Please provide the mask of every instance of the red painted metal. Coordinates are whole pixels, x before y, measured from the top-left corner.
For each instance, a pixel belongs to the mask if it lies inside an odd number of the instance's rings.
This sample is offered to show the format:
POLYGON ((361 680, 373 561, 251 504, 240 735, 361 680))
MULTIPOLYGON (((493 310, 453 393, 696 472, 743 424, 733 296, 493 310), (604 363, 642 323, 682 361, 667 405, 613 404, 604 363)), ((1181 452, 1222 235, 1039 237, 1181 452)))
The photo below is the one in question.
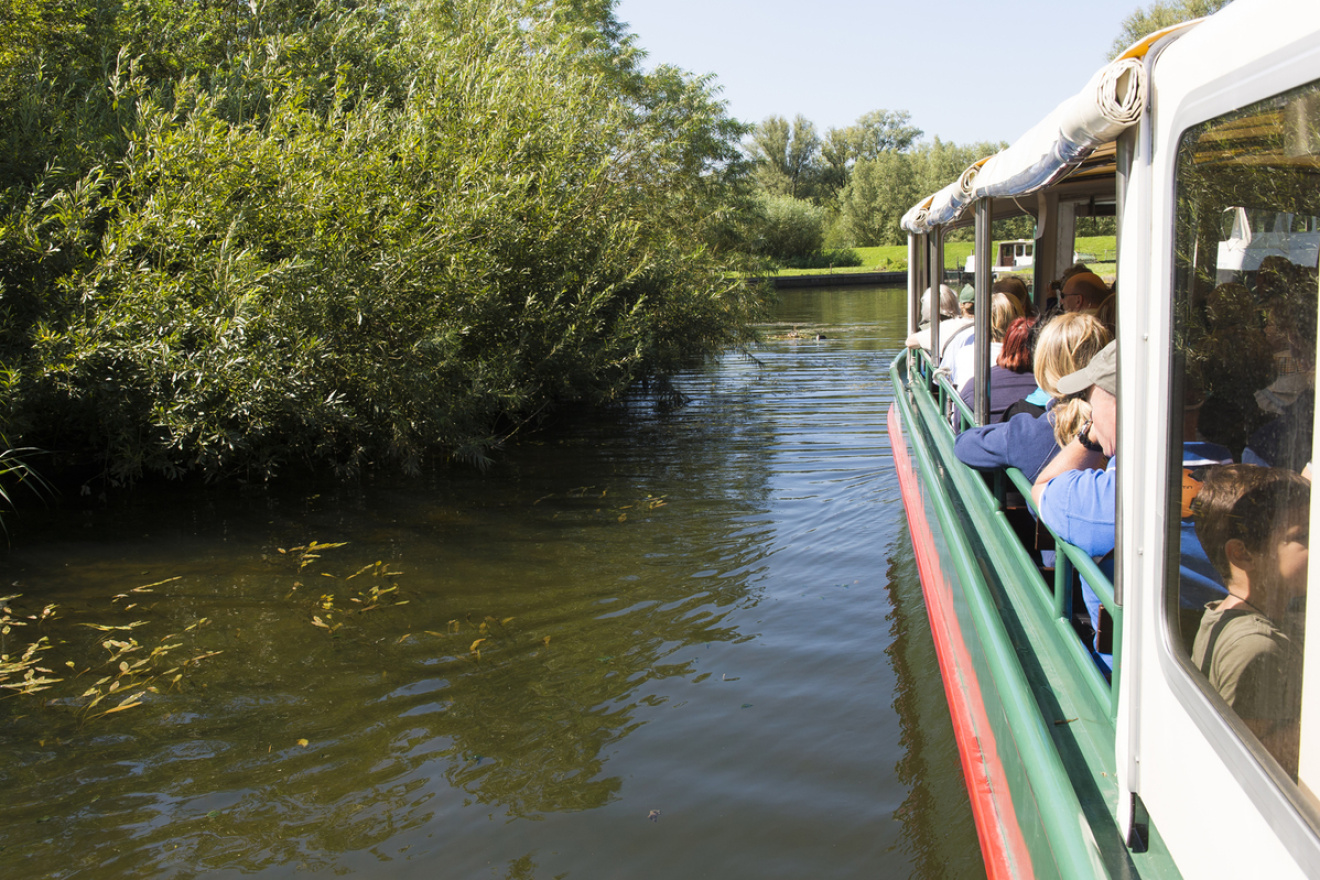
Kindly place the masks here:
POLYGON ((998 752, 974 665, 953 606, 952 583, 945 577, 926 512, 919 480, 910 460, 896 404, 888 411, 888 430, 931 628, 966 784, 989 879, 1034 877, 1029 850, 1018 825, 1008 783, 998 752))

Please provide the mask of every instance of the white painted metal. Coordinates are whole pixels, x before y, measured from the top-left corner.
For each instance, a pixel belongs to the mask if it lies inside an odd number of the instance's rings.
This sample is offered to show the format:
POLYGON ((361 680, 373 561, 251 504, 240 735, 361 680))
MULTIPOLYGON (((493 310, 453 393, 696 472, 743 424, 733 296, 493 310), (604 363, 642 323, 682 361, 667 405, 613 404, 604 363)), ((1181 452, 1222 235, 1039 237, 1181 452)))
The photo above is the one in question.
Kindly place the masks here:
MULTIPOLYGON (((1320 799, 1320 650, 1314 649, 1315 641, 1304 658, 1303 681, 1303 705, 1301 723, 1301 743, 1299 761, 1299 785, 1306 796, 1320 799)), ((1306 627, 1310 633, 1320 632, 1320 601, 1310 601, 1307 608, 1306 627)), ((1320 553, 1308 561, 1308 584, 1320 584, 1320 553)), ((1320 522, 1320 492, 1312 492, 1311 523, 1320 522)), ((1313 437, 1312 462, 1320 462, 1320 432, 1314 432, 1313 437)), ((1317 340, 1317 363, 1320 363, 1320 336, 1317 340)))
MULTIPOLYGON (((1158 415, 1168 412, 1170 313, 1175 158, 1179 137, 1187 128, 1320 77, 1320 5, 1312 0, 1238 0, 1170 45, 1155 62, 1150 82, 1152 98, 1151 128, 1139 133, 1138 156, 1126 195, 1119 272, 1120 399, 1119 494, 1123 515, 1119 537, 1119 577, 1125 584, 1123 693, 1120 701, 1118 752, 1121 785, 1139 794, 1183 873, 1187 878, 1320 877, 1320 839, 1286 779, 1280 779, 1246 744, 1241 725, 1222 716, 1173 651, 1165 618, 1163 583, 1168 426, 1158 415)), ((1320 648, 1320 639, 1312 639, 1311 654, 1320 648)))

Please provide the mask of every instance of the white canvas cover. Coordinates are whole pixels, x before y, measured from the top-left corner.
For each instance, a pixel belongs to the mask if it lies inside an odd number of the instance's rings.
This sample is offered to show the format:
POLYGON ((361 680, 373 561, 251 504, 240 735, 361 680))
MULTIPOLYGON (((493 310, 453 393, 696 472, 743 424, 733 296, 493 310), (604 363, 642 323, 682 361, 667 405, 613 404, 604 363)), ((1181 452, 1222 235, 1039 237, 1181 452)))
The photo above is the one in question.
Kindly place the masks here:
POLYGON ((1113 141, 1124 130, 1138 121, 1147 101, 1146 73, 1141 58, 1131 50, 1096 73, 1081 92, 1064 102, 1008 148, 967 168, 960 178, 910 209, 900 222, 905 230, 918 234, 957 219, 965 208, 979 198, 1025 195, 1054 182, 1101 145, 1113 141))

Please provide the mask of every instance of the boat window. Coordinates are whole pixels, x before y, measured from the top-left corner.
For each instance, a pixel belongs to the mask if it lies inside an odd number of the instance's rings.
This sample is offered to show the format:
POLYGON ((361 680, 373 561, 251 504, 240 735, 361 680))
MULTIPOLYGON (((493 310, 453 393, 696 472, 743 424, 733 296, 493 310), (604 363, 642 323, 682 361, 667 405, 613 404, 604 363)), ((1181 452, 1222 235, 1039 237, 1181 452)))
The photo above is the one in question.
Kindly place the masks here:
MULTIPOLYGON (((1178 151, 1174 257, 1172 425, 1167 608, 1173 639, 1190 673, 1277 778, 1299 779, 1320 792, 1320 778, 1306 776, 1320 770, 1320 753, 1304 755, 1301 742, 1318 741, 1320 722, 1320 699, 1309 701, 1311 715, 1303 717, 1306 613, 1315 383, 1319 234, 1314 218, 1320 214, 1320 85, 1319 81, 1199 125, 1184 133, 1178 151)), ((1320 680, 1308 685, 1320 698, 1320 680)), ((1313 638, 1311 651, 1320 651, 1320 638, 1313 638)))

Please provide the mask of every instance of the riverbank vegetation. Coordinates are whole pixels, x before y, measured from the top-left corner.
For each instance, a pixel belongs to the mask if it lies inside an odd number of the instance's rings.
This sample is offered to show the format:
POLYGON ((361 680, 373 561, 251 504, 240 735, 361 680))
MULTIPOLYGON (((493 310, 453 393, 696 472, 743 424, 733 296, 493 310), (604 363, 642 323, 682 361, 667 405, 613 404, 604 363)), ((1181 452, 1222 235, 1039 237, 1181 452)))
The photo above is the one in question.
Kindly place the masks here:
POLYGON ((266 478, 294 466, 353 472, 372 462, 413 470, 437 455, 482 463, 503 437, 563 402, 609 403, 628 387, 750 340, 767 295, 741 280, 758 266, 743 244, 754 203, 739 142, 747 129, 727 116, 711 79, 663 67, 644 72, 609 2, 562 0, 257 0, 251 4, 15 0, 19 26, 0 40, 0 434, 84 461, 113 484, 149 475, 266 478))
MULTIPOLYGON (((755 181, 762 202, 774 205, 777 216, 794 220, 795 231, 778 228, 776 238, 762 243, 761 252, 790 275, 807 268, 827 271, 854 266, 860 271, 906 269, 906 252, 895 258, 885 255, 875 260, 865 252, 872 248, 904 245, 907 237, 899 225, 902 215, 921 198, 943 187, 974 162, 1007 147, 1006 143, 981 142, 962 146, 935 137, 927 143, 907 111, 880 109, 865 113, 851 126, 827 129, 822 135, 808 118, 769 116, 754 127, 743 146, 755 167, 755 181), (800 203, 795 210, 787 201, 800 203)), ((1124 18, 1111 51, 1111 59, 1145 36, 1170 25, 1214 13, 1229 0, 1158 0, 1124 18)), ((1032 226, 1026 218, 997 221, 992 236, 997 240, 1032 237, 1032 226)), ((1079 228, 1081 237, 1113 237, 1113 219, 1086 218, 1079 228)), ((971 231, 966 229, 951 233, 948 266, 963 265, 964 254, 954 260, 950 250, 965 243, 970 251, 971 231)))
MULTIPOLYGON (((899 222, 903 214, 923 195, 938 189, 973 162, 1007 145, 987 142, 961 146, 935 138, 930 143, 918 141, 924 133, 913 125, 907 111, 875 110, 862 115, 851 127, 829 129, 821 136, 812 122, 799 114, 792 122, 774 115, 755 125, 744 146, 755 167, 754 179, 767 214, 780 219, 775 236, 762 239, 761 252, 782 267, 795 269, 851 266, 873 269, 874 265, 858 250, 879 247, 901 247, 906 239, 899 222)), ((1009 221, 996 234, 1007 239, 1030 233, 1022 221, 1009 221)), ((906 266, 906 250, 900 259, 889 264, 895 271, 906 266)))

